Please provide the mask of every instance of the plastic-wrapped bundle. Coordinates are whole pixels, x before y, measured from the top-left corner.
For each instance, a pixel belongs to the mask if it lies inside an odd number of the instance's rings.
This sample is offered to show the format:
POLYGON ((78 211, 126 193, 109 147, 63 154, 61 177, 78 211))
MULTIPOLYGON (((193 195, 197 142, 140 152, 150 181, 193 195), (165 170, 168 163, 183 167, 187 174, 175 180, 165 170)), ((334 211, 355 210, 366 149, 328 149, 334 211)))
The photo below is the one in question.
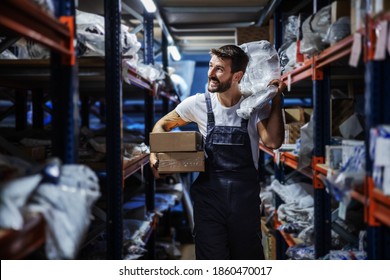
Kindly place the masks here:
POLYGON ((17 59, 17 58, 11 51, 7 50, 6 50, 1 53, 0 54, 0 59, 17 59))
POLYGON ((17 47, 17 51, 16 56, 19 59, 46 59, 50 57, 50 53, 48 49, 44 47, 40 44, 28 39, 22 38, 15 43, 15 47, 17 47))
POLYGON ((329 27, 328 31, 324 40, 325 43, 333 44, 348 36, 350 33, 350 18, 348 17, 341 17, 329 27))
POLYGON ((55 14, 55 10, 54 1, 52 0, 31 0, 41 7, 41 9, 48 13, 48 14, 53 15, 55 14))
POLYGON ((274 86, 267 87, 271 80, 280 78, 280 71, 279 58, 277 53, 273 46, 267 41, 263 40, 254 42, 247 43, 240 46, 247 54, 249 58, 249 62, 245 73, 240 83, 240 90, 243 95, 247 97, 241 104, 239 109, 237 110, 237 114, 241 117, 247 119, 249 118, 251 113, 257 108, 261 108, 275 96, 277 92, 277 88, 274 86))
POLYGON ((132 59, 127 59, 122 61, 122 74, 123 78, 126 83, 131 84, 131 80, 128 77, 128 73, 130 68, 136 70, 139 75, 148 80, 152 82, 159 80, 163 80, 165 77, 165 73, 162 69, 161 67, 160 70, 157 66, 153 65, 147 65, 139 61, 135 61, 132 59))
POLYGON ((280 78, 280 71, 279 58, 277 53, 273 46, 267 41, 263 40, 259 41, 247 43, 240 46, 247 54, 249 57, 249 62, 245 73, 240 83, 240 89, 242 94, 246 96, 259 93, 260 91, 265 89, 271 80, 280 78))
POLYGON ((47 225, 46 253, 49 259, 71 259, 75 257, 82 240, 88 229, 91 219, 91 212, 92 206, 100 195, 99 188, 98 179, 96 175, 90 168, 80 165, 65 165, 60 168, 58 182, 45 182, 41 183, 30 200, 29 210, 33 212, 40 212, 44 215, 47 225))
POLYGON ((282 70, 283 73, 289 71, 293 69, 296 63, 296 42, 291 42, 290 45, 286 46, 284 45, 280 48, 278 53, 280 58, 280 63, 282 70), (283 49, 281 49, 285 47, 287 48, 283 49))
POLYGON ((308 246, 304 244, 301 244, 287 248, 286 255, 291 258, 297 260, 314 260, 315 258, 315 251, 314 246, 308 246))
MULTIPOLYGON (((101 16, 85 12, 77 11, 76 16, 77 30, 78 44, 77 48, 79 56, 104 56, 105 54, 104 18, 101 16)), ((128 27, 124 25, 121 25, 121 37, 122 55, 135 55, 138 51, 142 45, 138 41, 135 34, 130 34, 128 31, 128 27)))
POLYGON ((266 104, 277 94, 278 90, 276 86, 272 85, 268 87, 259 91, 255 94, 253 94, 248 97, 244 99, 240 105, 240 108, 236 111, 238 116, 245 119, 249 119, 249 118, 253 111, 257 110, 255 109, 261 109, 266 104))
POLYGON ((339 173, 335 175, 328 176, 326 181, 328 186, 331 190, 336 200, 341 201, 348 205, 350 201, 350 193, 354 186, 363 184, 365 175, 365 147, 363 145, 354 147, 353 156, 349 158, 347 162, 341 167, 339 173))
POLYGON ((322 51, 328 45, 322 41, 325 38, 331 23, 331 6, 329 5, 324 7, 315 14, 312 15, 305 20, 302 25, 302 30, 303 38, 301 44, 301 53, 311 55, 322 51))
POLYGON ((284 30, 283 42, 287 42, 290 43, 297 40, 297 38, 299 31, 299 17, 297 16, 292 15, 287 18, 286 24, 284 30))

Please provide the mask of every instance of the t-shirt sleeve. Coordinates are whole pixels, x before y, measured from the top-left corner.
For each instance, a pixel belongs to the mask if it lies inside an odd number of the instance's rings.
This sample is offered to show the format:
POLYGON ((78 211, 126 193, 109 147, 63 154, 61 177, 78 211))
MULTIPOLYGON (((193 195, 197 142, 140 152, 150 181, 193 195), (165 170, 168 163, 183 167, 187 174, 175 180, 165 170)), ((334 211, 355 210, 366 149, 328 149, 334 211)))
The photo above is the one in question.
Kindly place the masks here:
POLYGON ((266 104, 260 108, 256 110, 256 118, 255 122, 256 124, 261 121, 265 119, 269 118, 271 110, 271 106, 270 104, 266 104))
POLYGON ((195 95, 188 97, 178 104, 175 110, 182 119, 187 122, 194 122, 195 120, 194 114, 195 112, 194 108, 196 107, 196 100, 197 96, 195 95))

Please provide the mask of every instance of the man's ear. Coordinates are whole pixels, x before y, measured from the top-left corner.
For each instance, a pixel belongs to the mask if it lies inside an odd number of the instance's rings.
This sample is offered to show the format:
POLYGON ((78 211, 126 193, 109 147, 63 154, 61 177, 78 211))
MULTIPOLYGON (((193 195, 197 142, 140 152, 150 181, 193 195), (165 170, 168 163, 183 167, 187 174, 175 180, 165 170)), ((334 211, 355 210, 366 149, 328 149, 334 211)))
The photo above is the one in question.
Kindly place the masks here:
POLYGON ((239 71, 235 73, 234 73, 233 77, 233 81, 238 82, 238 84, 241 80, 244 74, 243 71, 239 71))

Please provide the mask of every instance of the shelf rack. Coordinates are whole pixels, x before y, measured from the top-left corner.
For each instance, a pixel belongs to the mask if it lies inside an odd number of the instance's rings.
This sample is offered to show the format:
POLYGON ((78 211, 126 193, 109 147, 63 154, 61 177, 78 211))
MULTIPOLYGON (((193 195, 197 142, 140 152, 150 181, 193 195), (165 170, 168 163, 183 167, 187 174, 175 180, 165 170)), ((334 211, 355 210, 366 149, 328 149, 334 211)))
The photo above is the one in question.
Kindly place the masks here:
MULTIPOLYGON (((390 124, 390 114, 387 112, 390 105, 390 99, 388 95, 390 91, 390 82, 388 78, 388 74, 390 70, 390 57, 387 53, 385 60, 375 60, 375 50, 377 41, 375 28, 380 21, 385 20, 390 21, 390 10, 373 18, 367 17, 367 26, 365 32, 365 60, 366 64, 365 71, 365 81, 366 85, 365 96, 366 101, 365 112, 366 122, 368 130, 382 124, 390 124)), ((365 188, 369 198, 369 204, 366 210, 365 216, 368 227, 367 231, 368 241, 368 259, 390 259, 390 248, 389 243, 390 237, 390 198, 384 195, 383 192, 376 188, 372 176, 373 163, 368 155, 366 158, 366 173, 365 188)), ((370 146, 370 136, 367 132, 366 141, 366 147, 370 146)))
MULTIPOLYGON (((76 71, 74 45, 74 0, 62 0, 56 12, 59 16, 58 19, 42 11, 36 4, 26 0, 1 0, 0 5, 0 27, 3 35, 14 36, 24 36, 47 47, 52 51, 51 70, 51 94, 61 104, 61 108, 54 106, 54 113, 53 122, 57 123, 57 133, 53 140, 53 153, 65 163, 75 163, 75 151, 74 146, 77 135, 73 125, 77 120, 69 118, 75 110, 73 99, 79 94, 75 89, 76 79, 75 81, 76 71)), ((5 254, 4 258, 19 259, 27 256, 42 246, 45 241, 45 222, 41 215, 27 218, 21 231, 5 230, 0 230, 0 240, 1 252, 5 254)))
POLYGON ((23 229, 18 231, 6 229, 0 229, 0 259, 20 259, 24 258, 35 251, 43 245, 45 241, 45 231, 46 223, 41 215, 35 215, 26 219, 23 229))
MULTIPOLYGON (((282 76, 282 80, 291 85, 311 78, 313 89, 314 123, 314 151, 311 170, 304 175, 312 177, 315 194, 315 219, 316 239, 315 243, 316 257, 324 256, 330 250, 330 211, 329 198, 324 191, 324 185, 320 177, 325 176, 329 171, 328 167, 324 165, 324 147, 329 143, 330 135, 326 132, 330 122, 326 118, 329 114, 329 78, 328 69, 330 65, 346 58, 351 54, 354 37, 352 34, 311 58, 306 58, 303 63, 296 68, 282 76)), ((390 59, 388 54, 384 61, 374 61, 376 42, 375 26, 382 20, 390 21, 390 11, 373 18, 367 18, 367 28, 358 31, 364 38, 365 81, 366 87, 365 91, 366 109, 366 146, 369 147, 369 129, 383 123, 390 124, 390 115, 385 113, 390 105, 390 98, 385 93, 390 92, 390 84, 386 73, 390 72, 390 59)), ((351 191, 352 198, 365 206, 365 220, 368 226, 368 255, 370 259, 381 259, 390 257, 390 246, 383 246, 383 242, 389 244, 390 210, 390 199, 374 186, 372 175, 372 163, 367 156, 367 176, 364 186, 351 191)), ((296 170, 297 159, 289 153, 284 152, 279 155, 280 163, 296 170)), ((275 154, 270 150, 260 145, 261 150, 271 155, 276 160, 275 154)), ((279 169, 276 173, 281 179, 283 171, 279 169)), ((279 32, 277 27, 274 32, 279 32)), ((325 3, 320 1, 321 5, 325 3)))

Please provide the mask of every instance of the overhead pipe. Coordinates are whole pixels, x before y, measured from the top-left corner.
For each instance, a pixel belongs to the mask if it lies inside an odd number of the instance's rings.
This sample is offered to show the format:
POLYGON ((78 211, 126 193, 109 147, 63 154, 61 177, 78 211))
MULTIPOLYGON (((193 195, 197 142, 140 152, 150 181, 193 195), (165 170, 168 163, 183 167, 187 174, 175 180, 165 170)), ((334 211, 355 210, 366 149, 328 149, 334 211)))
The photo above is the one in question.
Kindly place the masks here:
POLYGON ((266 5, 261 12, 260 16, 258 20, 255 24, 254 26, 262 26, 265 21, 272 15, 277 7, 281 4, 282 0, 270 0, 266 5))

